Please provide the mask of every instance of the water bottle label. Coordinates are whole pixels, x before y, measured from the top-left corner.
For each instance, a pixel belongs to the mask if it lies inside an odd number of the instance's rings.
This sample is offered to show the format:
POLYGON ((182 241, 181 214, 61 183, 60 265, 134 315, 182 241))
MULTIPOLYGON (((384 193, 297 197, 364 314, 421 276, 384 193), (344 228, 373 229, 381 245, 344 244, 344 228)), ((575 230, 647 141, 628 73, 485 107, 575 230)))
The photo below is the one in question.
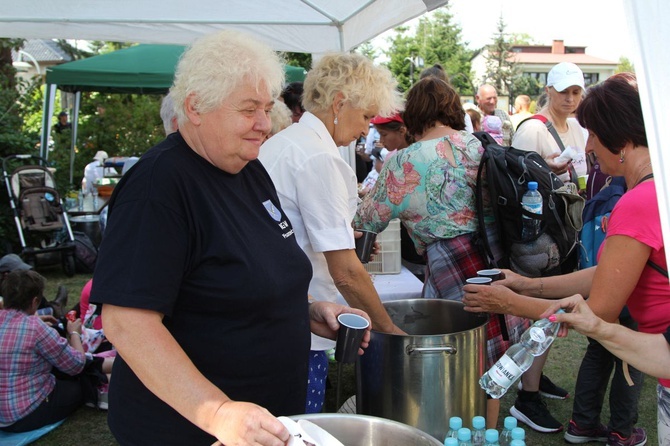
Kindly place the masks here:
POLYGON ((544 332, 541 328, 535 327, 531 327, 529 333, 530 337, 532 340, 541 344, 545 342, 546 340, 546 336, 544 332))
POLYGON ((502 387, 509 388, 513 383, 523 372, 519 366, 510 358, 504 354, 500 359, 492 368, 489 373, 492 380, 502 387))
MULTIPOLYGON (((522 203, 522 207, 527 211, 536 214, 542 214, 542 203, 522 203)), ((526 218, 532 218, 524 214, 523 217, 526 218)))

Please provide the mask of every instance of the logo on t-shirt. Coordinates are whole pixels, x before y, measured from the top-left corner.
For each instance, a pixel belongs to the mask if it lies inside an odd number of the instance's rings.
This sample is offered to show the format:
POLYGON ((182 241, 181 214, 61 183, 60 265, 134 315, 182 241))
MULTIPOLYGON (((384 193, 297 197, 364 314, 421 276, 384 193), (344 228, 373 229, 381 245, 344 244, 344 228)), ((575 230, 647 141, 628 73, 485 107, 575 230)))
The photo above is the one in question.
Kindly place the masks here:
POLYGON ((281 211, 275 207, 271 200, 267 200, 263 202, 263 205, 272 219, 278 222, 280 221, 281 217, 281 211))

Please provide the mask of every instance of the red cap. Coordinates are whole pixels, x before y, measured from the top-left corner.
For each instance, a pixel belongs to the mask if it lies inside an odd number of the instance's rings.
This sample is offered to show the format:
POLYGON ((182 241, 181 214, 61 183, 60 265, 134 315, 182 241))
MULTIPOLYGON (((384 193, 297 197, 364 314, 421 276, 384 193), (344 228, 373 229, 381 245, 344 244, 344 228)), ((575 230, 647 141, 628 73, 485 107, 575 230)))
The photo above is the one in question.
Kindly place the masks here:
POLYGON ((369 121, 374 125, 387 124, 391 122, 398 122, 402 124, 404 124, 404 122, 400 114, 401 113, 396 113, 388 117, 376 116, 369 121))

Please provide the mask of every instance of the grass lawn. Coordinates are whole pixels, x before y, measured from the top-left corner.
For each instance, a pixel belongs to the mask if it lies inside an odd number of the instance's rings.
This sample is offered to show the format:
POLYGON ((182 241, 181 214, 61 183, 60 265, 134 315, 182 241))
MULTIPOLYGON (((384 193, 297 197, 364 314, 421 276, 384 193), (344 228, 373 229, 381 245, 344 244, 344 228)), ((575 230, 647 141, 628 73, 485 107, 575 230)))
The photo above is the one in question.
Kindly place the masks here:
MULTIPOLYGON (((106 424, 106 411, 83 407, 70 417, 57 429, 33 444, 40 446, 58 446, 73 444, 100 446, 115 445, 116 443, 106 424)), ((544 372, 557 384, 573 392, 577 372, 586 348, 586 338, 572 331, 567 338, 558 339, 554 344, 544 372)), ((658 444, 656 432, 656 379, 646 376, 639 404, 639 419, 638 426, 645 428, 648 434, 648 445, 653 446, 658 444)), ((58 267, 51 269, 38 269, 48 280, 45 296, 50 300, 54 297, 59 284, 65 285, 69 291, 68 308, 78 302, 81 289, 91 276, 77 275, 72 278, 67 278, 58 267)), ((529 446, 564 445, 563 433, 551 434, 541 434, 526 428, 526 442, 529 446)), ((345 365, 342 372, 341 402, 355 394, 356 387, 354 369, 353 365, 345 365)), ((572 407, 572 398, 565 401, 546 400, 551 413, 559 420, 566 424, 570 418, 572 407)), ((330 377, 333 387, 327 391, 325 412, 335 412, 337 370, 338 364, 331 365, 330 377)), ((516 392, 511 391, 501 399, 501 414, 497 429, 502 428, 502 419, 509 414, 509 408, 513 405, 516 392)), ((601 421, 607 422, 609 415, 609 408, 606 398, 601 421)))

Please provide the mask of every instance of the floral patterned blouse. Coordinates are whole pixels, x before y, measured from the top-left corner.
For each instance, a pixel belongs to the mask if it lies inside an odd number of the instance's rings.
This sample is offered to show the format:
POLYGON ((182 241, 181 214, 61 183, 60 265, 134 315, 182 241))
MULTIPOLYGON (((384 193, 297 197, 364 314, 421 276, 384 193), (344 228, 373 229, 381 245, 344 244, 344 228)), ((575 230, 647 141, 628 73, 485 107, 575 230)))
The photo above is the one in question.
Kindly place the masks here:
POLYGON ((448 239, 477 231, 477 223, 475 199, 475 190, 478 166, 484 150, 480 142, 464 130, 442 138, 418 142, 399 152, 385 163, 375 186, 360 203, 354 222, 355 228, 370 230, 378 233, 385 229, 392 218, 400 218, 413 241, 419 254, 423 253, 427 246, 438 240, 448 239), (453 167, 444 154, 451 150, 457 165, 453 167))

